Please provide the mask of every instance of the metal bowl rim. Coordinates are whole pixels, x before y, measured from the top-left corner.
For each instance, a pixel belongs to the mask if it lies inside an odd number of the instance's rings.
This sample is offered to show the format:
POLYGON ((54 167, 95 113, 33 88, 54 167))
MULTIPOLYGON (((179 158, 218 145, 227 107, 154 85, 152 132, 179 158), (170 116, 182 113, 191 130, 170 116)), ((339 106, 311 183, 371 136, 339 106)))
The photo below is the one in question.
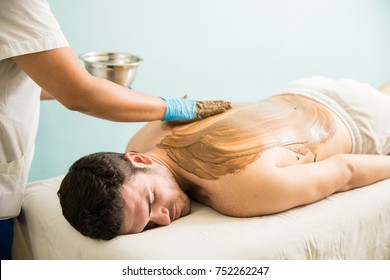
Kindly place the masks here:
POLYGON ((143 62, 143 59, 138 56, 129 53, 121 52, 105 52, 89 51, 91 52, 86 52, 79 55, 79 58, 86 63, 90 65, 97 66, 97 65, 116 66, 136 66, 143 62), (119 64, 113 62, 105 61, 91 61, 87 59, 91 57, 106 56, 116 56, 118 55, 133 58, 136 60, 132 62, 127 62, 119 64))

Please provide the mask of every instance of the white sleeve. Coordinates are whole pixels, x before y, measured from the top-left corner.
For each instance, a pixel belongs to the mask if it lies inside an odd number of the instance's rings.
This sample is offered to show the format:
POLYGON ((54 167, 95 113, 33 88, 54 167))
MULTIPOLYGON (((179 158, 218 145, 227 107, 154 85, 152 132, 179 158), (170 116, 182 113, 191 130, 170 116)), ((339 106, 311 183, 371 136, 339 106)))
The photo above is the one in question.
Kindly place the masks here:
POLYGON ((63 33, 46 0, 0 0, 0 60, 19 55, 43 51, 68 46, 68 43, 63 33))

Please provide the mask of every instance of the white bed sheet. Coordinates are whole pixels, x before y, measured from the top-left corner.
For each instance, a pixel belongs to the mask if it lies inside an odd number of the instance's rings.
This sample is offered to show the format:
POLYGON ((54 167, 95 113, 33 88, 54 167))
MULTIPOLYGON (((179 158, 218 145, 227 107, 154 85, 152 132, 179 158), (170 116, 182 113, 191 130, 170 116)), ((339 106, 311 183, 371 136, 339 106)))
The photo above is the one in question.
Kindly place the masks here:
POLYGON ((15 259, 182 259, 306 259, 390 259, 390 180, 385 180, 369 186, 344 193, 338 193, 316 203, 273 215, 251 218, 235 218, 224 216, 200 203, 194 203, 192 214, 178 220, 166 227, 161 227, 138 234, 121 236, 109 241, 98 241, 83 236, 71 227, 62 215, 58 199, 56 195, 62 176, 29 184, 26 191, 21 214, 15 224, 15 237, 13 255, 15 259))

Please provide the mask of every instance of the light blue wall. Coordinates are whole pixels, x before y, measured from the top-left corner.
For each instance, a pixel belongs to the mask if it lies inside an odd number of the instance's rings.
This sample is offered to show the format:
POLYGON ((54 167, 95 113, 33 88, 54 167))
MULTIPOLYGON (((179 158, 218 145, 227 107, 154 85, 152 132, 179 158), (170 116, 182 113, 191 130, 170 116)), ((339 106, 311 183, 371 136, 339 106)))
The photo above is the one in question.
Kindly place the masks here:
MULTIPOLYGON (((390 79, 390 1, 386 0, 166 0, 85 0, 77 1, 48 0, 76 54, 94 50, 123 51, 136 54, 144 58, 144 63, 140 68, 133 87, 142 92, 170 98, 180 97, 186 94, 195 99, 222 99, 238 101, 253 101, 267 96, 291 80, 312 75, 323 75, 335 78, 352 78, 378 86, 390 79)), ((29 181, 56 176, 65 173, 70 164, 83 155, 98 151, 123 151, 128 140, 143 124, 120 124, 92 118, 65 109, 55 101, 42 102, 40 126, 36 143, 36 152, 29 181)))

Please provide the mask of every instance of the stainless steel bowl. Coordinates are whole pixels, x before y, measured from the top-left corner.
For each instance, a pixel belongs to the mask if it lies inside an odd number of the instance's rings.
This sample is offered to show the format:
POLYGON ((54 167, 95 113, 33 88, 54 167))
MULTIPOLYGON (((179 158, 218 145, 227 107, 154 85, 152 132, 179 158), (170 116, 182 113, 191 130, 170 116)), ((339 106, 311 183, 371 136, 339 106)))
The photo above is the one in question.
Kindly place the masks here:
POLYGON ((142 59, 134 55, 126 53, 118 52, 87 52, 79 56, 84 63, 86 68, 89 73, 96 77, 103 78, 111 81, 126 87, 129 87, 133 82, 135 78, 137 70, 138 65, 142 62, 142 59))

